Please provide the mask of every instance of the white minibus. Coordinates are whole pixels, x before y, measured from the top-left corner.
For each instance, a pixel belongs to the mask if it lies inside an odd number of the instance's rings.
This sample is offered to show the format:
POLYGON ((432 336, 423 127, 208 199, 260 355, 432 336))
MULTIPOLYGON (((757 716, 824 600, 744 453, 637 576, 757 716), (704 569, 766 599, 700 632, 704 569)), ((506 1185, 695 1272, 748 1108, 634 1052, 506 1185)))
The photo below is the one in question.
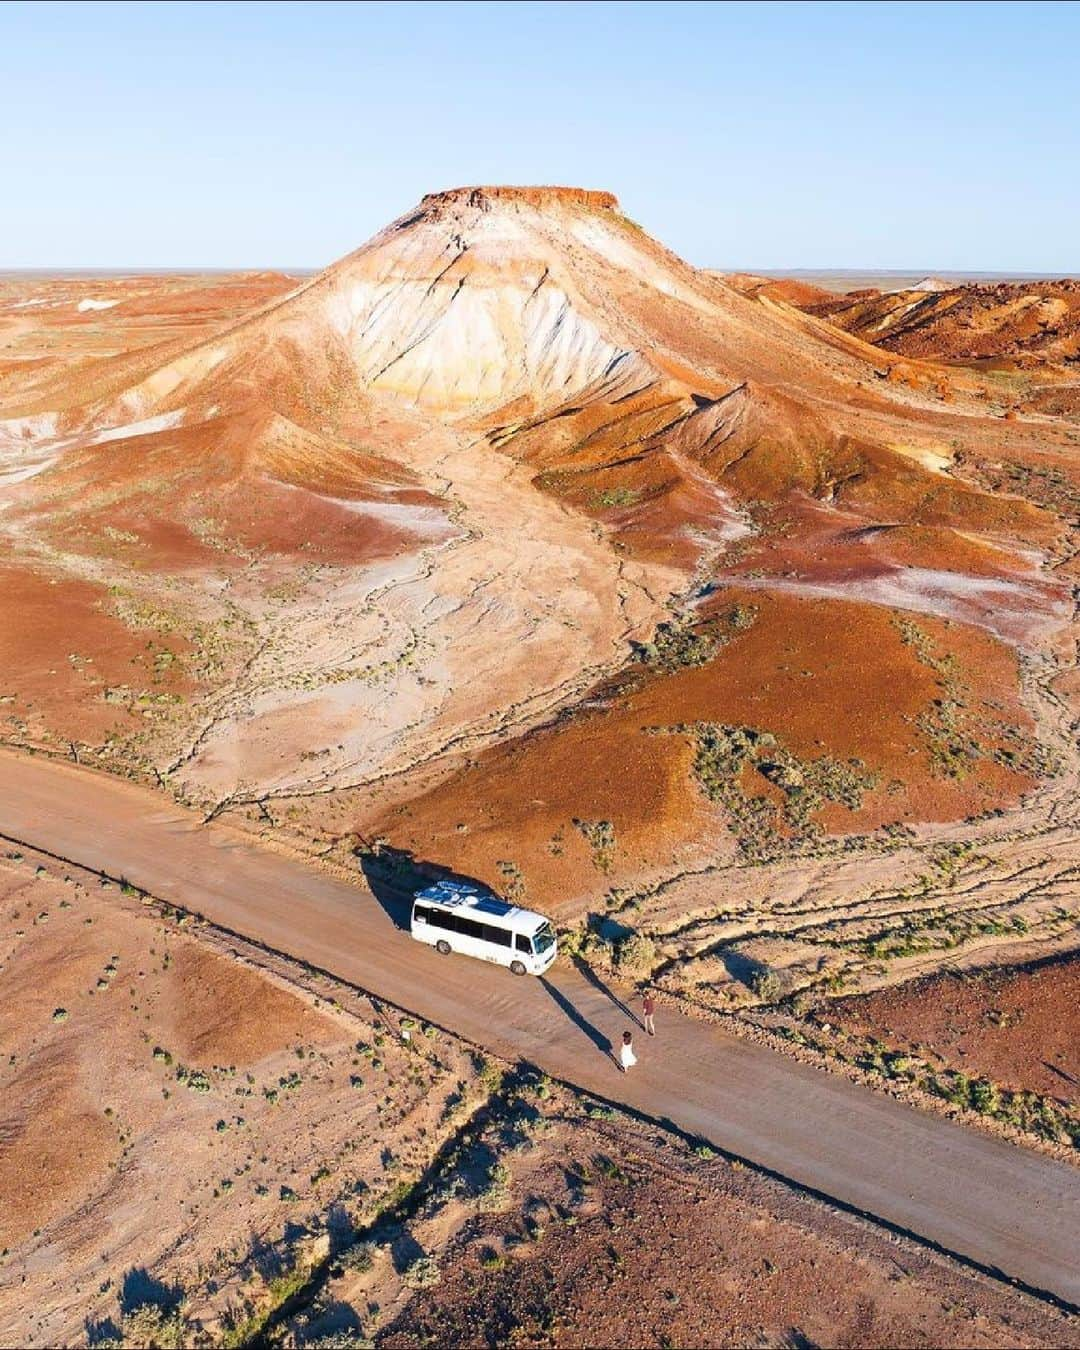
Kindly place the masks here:
POLYGON ((414 897, 411 922, 411 936, 434 947, 442 953, 458 952, 508 967, 516 974, 541 974, 551 966, 557 954, 557 940, 549 922, 543 915, 512 905, 478 886, 442 879, 422 891, 414 897))

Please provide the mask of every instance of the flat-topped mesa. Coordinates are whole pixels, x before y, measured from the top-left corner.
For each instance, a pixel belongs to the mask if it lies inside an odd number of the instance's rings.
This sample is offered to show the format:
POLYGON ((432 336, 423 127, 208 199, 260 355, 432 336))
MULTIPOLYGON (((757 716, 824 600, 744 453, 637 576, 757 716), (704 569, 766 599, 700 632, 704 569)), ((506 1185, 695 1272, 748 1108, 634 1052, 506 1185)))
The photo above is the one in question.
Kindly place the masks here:
POLYGON ((618 211, 619 205, 617 197, 611 192, 563 186, 465 186, 425 195, 421 202, 421 209, 427 212, 445 207, 466 206, 489 211, 496 202, 511 204, 518 203, 540 208, 554 206, 575 206, 591 211, 618 211))

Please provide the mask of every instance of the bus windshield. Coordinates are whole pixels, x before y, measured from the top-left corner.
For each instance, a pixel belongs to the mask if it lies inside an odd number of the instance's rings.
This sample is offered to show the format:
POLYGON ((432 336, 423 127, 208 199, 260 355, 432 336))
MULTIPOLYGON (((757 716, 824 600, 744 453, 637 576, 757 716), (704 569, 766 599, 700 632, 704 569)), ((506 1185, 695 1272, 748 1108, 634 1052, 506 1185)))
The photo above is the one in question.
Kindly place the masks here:
POLYGON ((547 922, 533 934, 533 941, 534 951, 538 954, 542 954, 549 950, 556 940, 549 924, 547 922))

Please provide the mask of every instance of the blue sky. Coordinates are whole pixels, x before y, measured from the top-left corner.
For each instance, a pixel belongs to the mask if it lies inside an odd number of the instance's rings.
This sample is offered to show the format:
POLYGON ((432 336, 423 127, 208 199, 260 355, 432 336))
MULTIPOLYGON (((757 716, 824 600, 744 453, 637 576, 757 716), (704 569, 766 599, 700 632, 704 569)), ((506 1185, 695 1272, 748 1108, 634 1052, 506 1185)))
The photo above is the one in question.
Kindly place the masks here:
POLYGON ((0 4, 0 184, 0 266, 321 265, 350 250, 429 190, 472 182, 566 183, 614 190, 628 213, 696 264, 724 267, 859 267, 1080 272, 1080 4, 861 4, 95 4, 0 4))

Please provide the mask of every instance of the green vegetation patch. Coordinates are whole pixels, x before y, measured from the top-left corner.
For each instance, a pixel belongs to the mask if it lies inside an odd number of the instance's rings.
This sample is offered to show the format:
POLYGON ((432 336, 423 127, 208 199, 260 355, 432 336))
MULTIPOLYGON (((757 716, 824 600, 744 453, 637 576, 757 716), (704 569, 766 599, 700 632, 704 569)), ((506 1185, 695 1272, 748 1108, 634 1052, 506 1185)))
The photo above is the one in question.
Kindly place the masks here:
POLYGON ((1007 461, 996 464, 976 464, 992 491, 1004 491, 1016 493, 1044 508, 1070 518, 1080 517, 1080 490, 1068 474, 1054 467, 1030 465, 1007 461))
POLYGON ((168 1309, 153 1303, 144 1303, 122 1314, 116 1335, 94 1340, 94 1344, 104 1350, 128 1350, 132 1347, 155 1347, 159 1350, 179 1350, 196 1343, 193 1338, 193 1329, 186 1318, 182 1308, 168 1309))
POLYGON ((601 872, 607 875, 613 868, 616 849, 616 838, 614 825, 606 820, 591 822, 575 818, 573 824, 581 833, 589 845, 592 855, 593 865, 601 872))
POLYGON ((1020 937, 1028 933, 1029 925, 1023 915, 985 914, 972 916, 938 908, 906 916, 897 926, 888 927, 855 940, 833 942, 826 938, 819 939, 824 944, 854 951, 871 959, 886 961, 933 951, 952 950, 984 936, 1020 937))
POLYGON ((589 497, 589 506, 607 509, 634 506, 640 501, 642 494, 641 490, 627 487, 618 487, 592 491, 589 497))
POLYGON ((966 698, 968 691, 961 679, 958 665, 952 653, 940 653, 929 634, 911 619, 897 616, 893 621, 904 644, 911 647, 918 661, 936 674, 941 692, 916 719, 915 724, 926 739, 931 770, 935 776, 963 781, 981 761, 990 760, 1014 771, 1039 778, 1051 776, 1059 771, 1059 761, 1053 752, 1014 726, 980 719, 969 710, 966 698))
POLYGON ((721 644, 714 635, 699 631, 684 622, 673 621, 659 624, 650 643, 634 644, 634 660, 660 670, 671 671, 684 667, 695 667, 703 665, 713 658, 721 644))
POLYGON ((705 626, 696 626, 679 617, 659 624, 649 643, 632 643, 632 660, 659 671, 668 672, 705 665, 737 635, 751 629, 760 613, 756 605, 736 604, 705 626))
POLYGON ((994 1119, 1045 1141, 1080 1148, 1080 1118, 1075 1109, 1028 1089, 1012 1090, 987 1079, 952 1069, 934 1069, 919 1056, 874 1048, 860 1063, 861 1067, 893 1081, 913 1084, 963 1110, 994 1119))
POLYGON ((701 722, 665 729, 694 737, 697 746, 692 772, 708 799, 719 802, 730 815, 732 828, 744 856, 753 861, 765 861, 783 852, 792 843, 808 839, 821 832, 812 816, 827 803, 836 803, 855 811, 861 806, 864 793, 875 787, 880 778, 859 759, 839 760, 827 755, 808 760, 799 759, 776 735, 750 727, 701 722), (782 791, 781 801, 747 792, 746 786, 747 771, 758 775, 782 791))

